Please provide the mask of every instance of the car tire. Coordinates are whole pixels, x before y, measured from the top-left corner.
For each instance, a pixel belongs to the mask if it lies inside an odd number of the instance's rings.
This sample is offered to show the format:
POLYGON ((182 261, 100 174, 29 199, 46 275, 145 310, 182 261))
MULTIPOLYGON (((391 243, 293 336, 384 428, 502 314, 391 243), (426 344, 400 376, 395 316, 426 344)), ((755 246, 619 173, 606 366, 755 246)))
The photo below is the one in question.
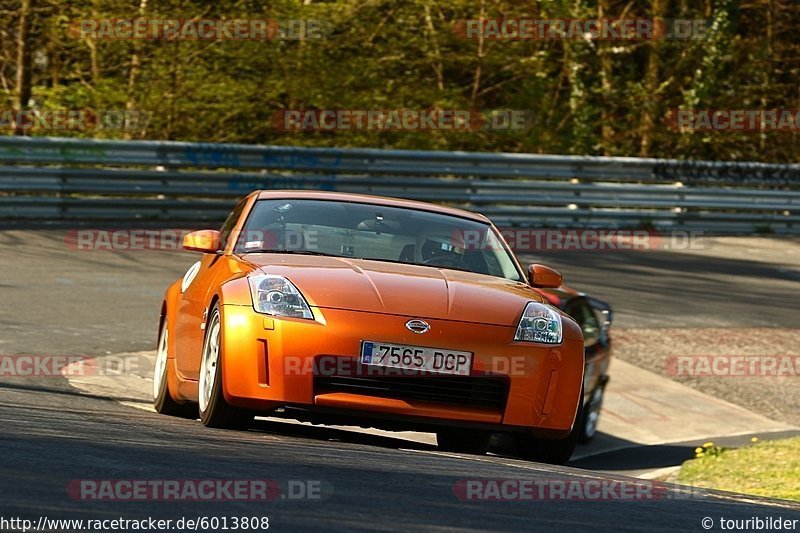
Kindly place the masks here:
POLYGON ((570 459, 578 443, 581 433, 584 408, 582 388, 578 410, 572 430, 566 437, 559 439, 546 439, 534 438, 526 434, 517 434, 515 440, 518 455, 524 459, 532 461, 557 465, 563 465, 570 459))
POLYGON ((200 420, 205 426, 215 428, 235 429, 246 430, 251 424, 255 415, 249 410, 232 406, 225 400, 222 388, 222 323, 219 305, 215 305, 209 316, 205 331, 205 336, 201 358, 200 377, 198 391, 200 420))
POLYGON ((190 419, 198 419, 197 405, 191 402, 180 403, 174 400, 169 390, 169 376, 168 345, 169 333, 166 316, 164 317, 159 333, 153 379, 153 402, 155 410, 160 414, 190 419))
POLYGON ((448 429, 437 430, 437 442, 438 448, 444 451, 478 455, 482 455, 487 452, 491 435, 490 433, 476 430, 460 429, 448 429))
POLYGON ((591 441, 597 433, 597 429, 604 396, 604 385, 598 385, 593 392, 589 401, 585 407, 581 424, 581 431, 579 437, 579 443, 585 444, 591 441))

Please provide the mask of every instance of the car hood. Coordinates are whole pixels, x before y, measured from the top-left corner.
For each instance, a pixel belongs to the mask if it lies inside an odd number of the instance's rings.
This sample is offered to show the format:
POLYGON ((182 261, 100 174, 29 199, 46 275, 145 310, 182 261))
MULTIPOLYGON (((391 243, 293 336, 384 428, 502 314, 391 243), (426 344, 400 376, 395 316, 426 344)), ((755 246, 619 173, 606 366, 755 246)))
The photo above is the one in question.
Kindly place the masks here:
POLYGON ((265 273, 282 275, 291 280, 304 295, 311 306, 400 315, 418 318, 441 319, 516 327, 527 301, 543 301, 542 297, 526 284, 496 277, 460 271, 399 263, 320 256, 302 256, 275 254, 248 254, 246 260, 265 273))

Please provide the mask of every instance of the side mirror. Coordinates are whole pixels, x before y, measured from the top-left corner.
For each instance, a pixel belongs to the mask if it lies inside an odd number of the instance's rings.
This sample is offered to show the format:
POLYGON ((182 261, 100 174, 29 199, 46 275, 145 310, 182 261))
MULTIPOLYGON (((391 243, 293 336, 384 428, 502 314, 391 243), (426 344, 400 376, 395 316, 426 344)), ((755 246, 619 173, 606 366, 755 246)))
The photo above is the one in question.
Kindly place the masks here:
POLYGON ((207 253, 215 253, 219 250, 220 244, 220 232, 215 230, 202 230, 189 233, 184 236, 182 245, 185 250, 207 253))
POLYGON ((559 288, 563 283, 563 276, 555 270, 542 264, 531 264, 528 269, 528 276, 530 285, 539 288, 559 288))

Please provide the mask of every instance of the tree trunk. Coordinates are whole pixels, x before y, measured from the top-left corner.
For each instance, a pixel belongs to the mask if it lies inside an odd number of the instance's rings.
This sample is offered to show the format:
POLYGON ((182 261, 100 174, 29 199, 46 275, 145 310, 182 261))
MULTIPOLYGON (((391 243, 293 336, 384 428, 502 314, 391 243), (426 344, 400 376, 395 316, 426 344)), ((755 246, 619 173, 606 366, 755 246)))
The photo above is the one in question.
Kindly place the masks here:
MULTIPOLYGON (((17 46, 17 57, 16 90, 19 111, 22 112, 28 108, 30 99, 32 95, 31 80, 31 61, 30 40, 31 18, 31 0, 22 0, 18 27, 17 46)), ((19 121, 16 121, 15 132, 16 135, 25 135, 26 133, 20 126, 19 121)))
MULTIPOLYGON (((767 0, 766 4, 765 23, 765 37, 767 49, 767 68, 764 69, 764 86, 770 93, 773 86, 773 82, 771 73, 775 72, 774 63, 775 51, 773 45, 773 4, 772 0, 767 0)), ((762 154, 766 151, 766 147, 768 136, 763 130, 759 135, 759 148, 762 154)), ((768 109, 771 104, 766 93, 762 91, 761 104, 760 102, 761 109, 768 109)))
POLYGON ((443 73, 444 69, 442 61, 440 49, 438 43, 438 35, 431 16, 430 6, 427 2, 424 6, 424 16, 429 35, 430 35, 435 60, 432 66, 436 76, 437 89, 440 91, 444 91, 444 80, 443 73))
MULTIPOLYGON (((601 91, 601 151, 602 155, 609 155, 612 150, 614 131, 611 121, 611 103, 613 92, 611 79, 612 75, 612 58, 610 52, 610 47, 607 41, 600 40, 598 43, 598 51, 600 63, 601 91)), ((598 8, 598 18, 602 20, 609 13, 608 0, 600 0, 598 8)))
MULTIPOLYGON (((485 56, 483 31, 481 31, 479 35, 477 53, 477 64, 473 78, 473 84, 471 94, 471 106, 475 108, 477 95, 481 85, 482 67, 483 60, 485 56)), ((479 19, 482 20, 486 17, 485 5, 485 1, 481 0, 480 6, 479 19)))
MULTIPOLYGON (((127 88, 126 117, 130 117, 136 109, 136 85, 140 69, 140 55, 141 46, 140 41, 136 40, 133 43, 133 51, 131 57, 127 88)), ((147 0, 140 0, 139 9, 139 17, 144 19, 146 12, 147 0)), ((124 139, 128 140, 132 138, 132 132, 126 127, 124 131, 124 139)), ((138 122, 135 118, 133 122, 138 122)))
MULTIPOLYGON (((642 108, 642 118, 640 124, 641 137, 640 144, 640 156, 645 157, 649 156, 652 142, 652 135, 655 123, 655 116, 657 112, 657 104, 660 73, 660 40, 654 39, 650 41, 644 83, 645 102, 642 108)), ((666 0, 653 0, 651 9, 652 19, 661 22, 664 17, 666 6, 666 0)))

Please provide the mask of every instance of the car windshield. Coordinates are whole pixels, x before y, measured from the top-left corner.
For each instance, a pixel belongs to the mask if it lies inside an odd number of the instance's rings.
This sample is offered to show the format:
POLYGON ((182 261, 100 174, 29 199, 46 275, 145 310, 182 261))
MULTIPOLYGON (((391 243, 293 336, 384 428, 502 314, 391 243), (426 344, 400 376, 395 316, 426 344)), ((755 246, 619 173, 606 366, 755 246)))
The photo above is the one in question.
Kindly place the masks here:
POLYGON ((327 200, 283 199, 258 201, 249 215, 241 234, 237 237, 234 252, 241 254, 259 252, 277 252, 316 255, 327 255, 370 260, 404 263, 466 271, 521 281, 521 276, 507 248, 490 225, 464 218, 426 211, 372 204, 327 200))

